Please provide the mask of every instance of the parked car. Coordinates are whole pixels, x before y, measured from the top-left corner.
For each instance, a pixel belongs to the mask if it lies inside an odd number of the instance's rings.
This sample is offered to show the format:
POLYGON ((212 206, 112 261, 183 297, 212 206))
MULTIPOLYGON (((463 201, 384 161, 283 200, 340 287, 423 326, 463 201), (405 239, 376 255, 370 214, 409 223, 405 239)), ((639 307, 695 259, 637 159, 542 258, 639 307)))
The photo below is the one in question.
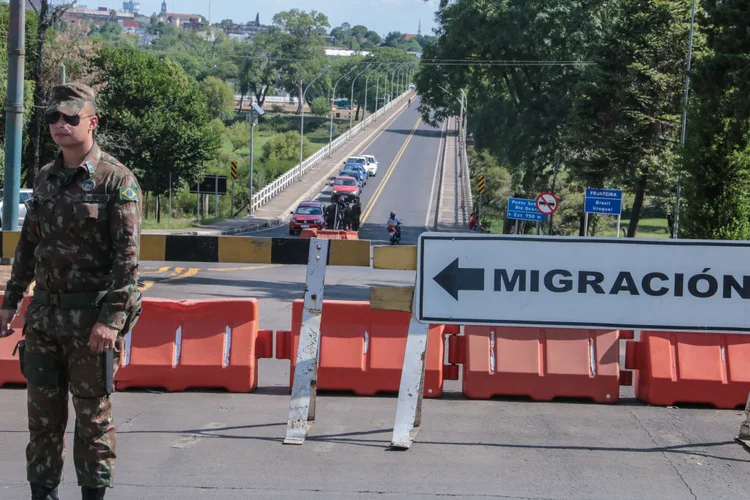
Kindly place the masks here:
POLYGON ((346 165, 343 170, 352 170, 357 172, 362 181, 362 185, 366 185, 368 178, 368 171, 366 166, 361 164, 356 163, 352 163, 346 165))
POLYGON ((370 176, 375 176, 377 175, 378 167, 378 162, 374 156, 372 155, 364 155, 364 158, 368 160, 367 169, 369 177, 370 176))
POLYGON ((314 201, 306 201, 299 204, 296 210, 292 213, 292 217, 289 223, 289 235, 299 234, 303 229, 310 228, 324 229, 324 223, 325 203, 314 201))
POLYGON ((333 183, 333 189, 331 198, 332 202, 336 202, 341 196, 345 202, 351 201, 360 196, 360 187, 357 179, 350 176, 338 176, 333 183))
MULTIPOLYGON (((31 189, 21 188, 19 194, 18 221, 19 231, 25 218, 26 212, 26 205, 23 203, 26 201, 32 196, 33 190, 31 189)), ((3 207, 2 194, 2 190, 0 190, 0 226, 2 223, 2 211, 3 207)))
POLYGON ((344 169, 338 173, 337 177, 350 177, 354 178, 357 183, 360 190, 363 189, 364 183, 358 170, 350 169, 344 169))
POLYGON ((363 156, 352 156, 347 159, 347 160, 343 162, 346 165, 355 163, 363 165, 367 165, 367 159, 363 156))

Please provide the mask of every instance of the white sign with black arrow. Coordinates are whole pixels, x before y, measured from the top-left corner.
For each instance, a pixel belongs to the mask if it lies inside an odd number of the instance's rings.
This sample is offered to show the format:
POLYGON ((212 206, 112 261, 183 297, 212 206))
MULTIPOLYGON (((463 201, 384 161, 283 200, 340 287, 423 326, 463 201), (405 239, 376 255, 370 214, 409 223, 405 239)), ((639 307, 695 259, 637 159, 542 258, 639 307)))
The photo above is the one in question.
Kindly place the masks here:
POLYGON ((691 240, 661 240, 563 237, 501 236, 437 233, 423 233, 419 238, 415 306, 416 320, 434 324, 482 324, 699 331, 750 333, 750 270, 747 264, 750 253, 748 242, 691 240))

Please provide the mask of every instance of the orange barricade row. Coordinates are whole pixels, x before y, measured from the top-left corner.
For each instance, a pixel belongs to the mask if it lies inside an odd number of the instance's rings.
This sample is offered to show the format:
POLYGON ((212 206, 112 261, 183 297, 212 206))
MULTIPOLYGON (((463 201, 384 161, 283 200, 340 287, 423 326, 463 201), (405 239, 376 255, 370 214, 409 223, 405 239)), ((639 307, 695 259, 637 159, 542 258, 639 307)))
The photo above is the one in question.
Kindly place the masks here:
POLYGON ((630 374, 621 374, 619 364, 619 338, 632 338, 632 332, 577 329, 482 326, 465 326, 463 336, 449 336, 449 359, 452 364, 463 364, 463 395, 473 399, 488 399, 494 396, 526 396, 536 401, 550 401, 558 397, 587 398, 600 403, 616 403, 619 399, 619 385, 630 385, 630 374))
POLYGON ((122 365, 115 378, 116 388, 120 390, 138 387, 162 388, 168 391, 181 391, 191 388, 223 388, 231 392, 249 392, 257 389, 258 379, 257 358, 272 358, 272 331, 258 331, 258 304, 256 299, 236 299, 177 301, 161 299, 144 299, 142 314, 128 340, 122 365))
POLYGON ((626 368, 635 370, 635 396, 642 401, 653 405, 670 406, 680 403, 710 404, 718 408, 731 409, 745 405, 750 388, 750 343, 744 335, 712 333, 666 332, 643 331, 639 341, 628 342, 626 346, 626 368))
MULTIPOLYGON (((352 391, 358 395, 371 396, 381 392, 398 392, 411 313, 391 311, 372 310, 368 301, 324 301, 321 320, 320 356, 317 385, 318 390, 352 391)), ((429 331, 424 384, 424 396, 434 398, 442 395, 443 388, 444 326, 431 326, 429 331)), ((292 331, 276 331, 276 358, 291 360, 290 387, 292 387, 302 321, 303 300, 295 300, 292 309, 292 331)))
MULTIPOLYGON (((11 328, 15 330, 15 333, 9 337, 4 338, 0 338, 0 387, 9 384, 21 384, 25 385, 26 381, 21 372, 19 362, 18 353, 13 354, 17 344, 23 337, 21 336, 24 325, 23 315, 30 301, 30 297, 26 296, 22 302, 21 311, 11 324, 11 328)), ((4 293, 0 292, 0 301, 4 293)))

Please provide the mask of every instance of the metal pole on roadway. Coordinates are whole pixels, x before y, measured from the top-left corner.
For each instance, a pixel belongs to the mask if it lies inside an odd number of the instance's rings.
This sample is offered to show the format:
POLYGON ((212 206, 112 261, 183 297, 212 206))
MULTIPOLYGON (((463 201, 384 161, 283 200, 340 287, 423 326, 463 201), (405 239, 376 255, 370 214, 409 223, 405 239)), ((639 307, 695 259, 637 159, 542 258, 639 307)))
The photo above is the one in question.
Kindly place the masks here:
POLYGON ((314 82, 323 76, 330 69, 330 65, 324 68, 321 73, 316 76, 307 86, 304 91, 302 96, 301 109, 300 141, 299 160, 298 170, 299 172, 299 180, 303 179, 302 178, 303 148, 304 120, 304 104, 307 92, 314 82))
POLYGON ((2 231, 18 231, 18 215, 20 195, 20 175, 22 144, 24 104, 25 37, 25 0, 11 0, 9 14, 8 51, 8 67, 6 107, 5 154, 2 221, 2 231))
MULTIPOLYGON (((693 46, 695 13, 697 0, 693 0, 692 6, 690 30, 689 33, 689 45, 686 72, 686 78, 684 102, 684 106, 682 116, 681 145, 684 151, 686 139, 687 111, 689 101, 690 81, 690 76, 692 56, 693 46)), ((673 239, 678 239, 680 211, 681 191, 681 173, 678 173, 678 178, 676 194, 676 200, 674 224, 673 235, 673 239)))
POLYGON ((351 89, 350 108, 350 120, 349 135, 349 139, 351 139, 352 130, 353 124, 354 104, 353 97, 354 91, 354 87, 355 83, 359 76, 360 76, 368 70, 368 65, 365 65, 365 69, 354 77, 352 81, 351 89))
MULTIPOLYGON (((364 106, 363 117, 363 128, 366 128, 367 122, 367 110, 368 100, 367 102, 368 90, 370 72, 368 72, 366 78, 364 106)), ((381 67, 384 63, 380 63, 375 69, 376 70, 381 67)))
POLYGON ((169 177, 169 202, 168 223, 168 227, 169 227, 171 223, 172 205, 172 173, 170 170, 169 177))
POLYGON ((250 208, 248 216, 252 217, 254 212, 253 205, 253 195, 254 157, 254 127, 255 125, 254 110, 251 105, 250 116, 250 127, 251 131, 250 152, 250 170, 249 191, 249 195, 250 201, 249 206, 250 208))
MULTIPOLYGON (((332 140, 333 124, 333 101, 331 104, 330 118, 329 131, 329 140, 328 157, 330 157, 332 152, 332 144, 333 138, 332 140)), ((338 84, 341 80, 347 76, 354 70, 358 67, 355 64, 350 70, 337 80, 333 87, 332 94, 332 100, 335 100, 336 96, 335 94, 335 90, 338 84)))

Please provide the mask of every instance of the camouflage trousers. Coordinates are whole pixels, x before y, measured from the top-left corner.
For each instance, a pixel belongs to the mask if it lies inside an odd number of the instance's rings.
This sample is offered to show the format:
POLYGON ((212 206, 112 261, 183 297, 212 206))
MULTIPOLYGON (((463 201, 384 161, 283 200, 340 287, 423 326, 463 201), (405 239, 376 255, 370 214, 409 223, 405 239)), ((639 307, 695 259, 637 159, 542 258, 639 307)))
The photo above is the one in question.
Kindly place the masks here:
MULTIPOLYGON (((92 353, 88 345, 88 337, 59 336, 28 326, 24 328, 27 353, 53 356, 66 368, 68 382, 65 386, 39 385, 28 383, 27 396, 28 420, 30 440, 26 450, 27 468, 27 481, 53 488, 62 482, 66 447, 65 434, 68 418, 68 393, 71 393, 76 419, 75 424, 73 458, 79 486, 98 488, 112 485, 116 455, 115 428, 112 416, 111 397, 107 395, 104 369, 105 355, 92 353)), ((117 371, 124 340, 120 335, 115 344, 113 373, 117 371)))

